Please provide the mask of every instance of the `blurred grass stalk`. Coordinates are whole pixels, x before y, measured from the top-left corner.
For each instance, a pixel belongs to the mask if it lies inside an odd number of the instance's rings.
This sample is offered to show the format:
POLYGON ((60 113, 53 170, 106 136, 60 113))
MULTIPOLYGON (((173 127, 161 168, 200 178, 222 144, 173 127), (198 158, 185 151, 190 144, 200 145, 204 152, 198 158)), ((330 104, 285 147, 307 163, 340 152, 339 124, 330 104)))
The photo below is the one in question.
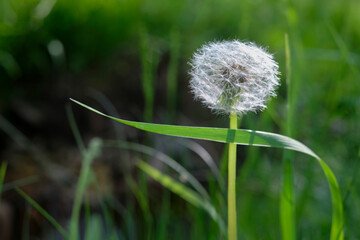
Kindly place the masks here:
POLYGON ((156 72, 158 64, 159 58, 159 54, 157 50, 151 45, 151 41, 148 33, 145 27, 140 27, 140 52, 142 72, 142 85, 144 97, 144 120, 151 122, 153 119, 154 100, 155 92, 155 88, 156 72))
POLYGON ((177 75, 178 75, 179 62, 180 48, 180 42, 179 31, 175 28, 173 28, 171 32, 170 39, 170 60, 168 68, 167 77, 167 112, 170 122, 173 122, 176 112, 177 93, 178 79, 177 75))
POLYGON ((7 162, 2 162, 0 169, 0 202, 1 204, 1 199, 2 195, 3 185, 4 181, 7 168, 7 162))
MULTIPOLYGON (((98 201, 102 210, 103 216, 105 219, 105 223, 103 226, 103 218, 96 213, 91 213, 91 209, 88 201, 85 202, 85 214, 86 220, 85 231, 86 229, 85 238, 86 240, 91 239, 95 239, 104 238, 112 240, 126 239, 125 238, 120 230, 119 232, 115 222, 114 217, 107 204, 106 200, 102 197, 101 188, 99 184, 96 176, 92 168, 90 167, 88 175, 89 181, 87 185, 91 183, 94 184, 97 193, 98 201), (102 224, 100 227, 95 225, 100 223, 102 224), (93 224, 95 228, 93 230, 93 224)), ((72 111, 70 107, 67 108, 68 119, 70 123, 74 136, 77 142, 79 148, 82 150, 83 154, 86 154, 86 149, 84 149, 84 144, 81 138, 80 133, 78 128, 72 111)), ((128 239, 136 239, 136 235, 134 232, 132 227, 128 227, 129 234, 128 239)), ((95 151, 98 151, 107 144, 101 141, 99 145, 95 146, 95 151)), ((127 216, 125 222, 131 225, 133 222, 132 216, 127 216)), ((130 173, 124 177, 128 186, 129 184, 128 178, 132 179, 130 173)), ((113 200, 111 200, 110 207, 115 208, 115 204, 113 200)), ((132 204, 126 208, 128 209, 133 209, 132 204)), ((93 148, 90 143, 89 151, 93 148)), ((118 137, 120 137, 121 132, 116 132, 119 134, 118 137)), ((98 153, 98 152, 93 155, 95 157, 98 153)), ((110 105, 105 106, 109 108, 110 105)), ((82 168, 85 167, 83 163, 82 168)), ((139 188, 136 185, 135 188, 139 188)), ((140 192, 142 190, 136 190, 140 192)), ((131 210, 127 211, 132 212, 131 210)), ((81 173, 80 176, 81 179, 81 173)))
POLYGON ((93 159, 99 155, 102 146, 102 142, 99 138, 92 139, 87 150, 85 148, 75 121, 75 119, 71 110, 71 106, 66 108, 67 115, 71 129, 73 133, 78 146, 81 152, 83 157, 83 161, 81 165, 79 180, 77 184, 75 196, 72 211, 69 227, 69 240, 75 240, 79 239, 79 222, 81 207, 83 200, 84 194, 87 187, 90 182, 91 172, 91 166, 93 159))
POLYGON ((93 159, 99 155, 101 144, 102 144, 100 139, 93 139, 90 143, 87 151, 85 152, 80 173, 79 179, 76 190, 75 196, 70 223, 70 233, 69 240, 75 240, 79 239, 79 220, 82 202, 85 191, 90 181, 91 171, 91 166, 93 159))
POLYGON ((224 225, 223 221, 221 217, 216 210, 213 205, 209 200, 203 198, 199 193, 195 191, 183 184, 173 179, 168 175, 161 172, 145 162, 141 160, 138 160, 136 166, 148 175, 150 176, 166 188, 177 195, 185 200, 192 205, 199 209, 204 209, 217 224, 220 230, 220 231, 224 231, 224 225))
POLYGON ((70 105, 69 104, 66 108, 67 117, 73 134, 78 147, 82 154, 83 160, 76 192, 70 223, 70 235, 69 239, 79 239, 79 220, 81 208, 85 191, 90 182, 94 184, 97 191, 97 195, 99 199, 99 203, 101 207, 105 220, 105 224, 107 232, 104 231, 103 226, 92 226, 102 222, 102 218, 96 213, 91 213, 91 207, 88 199, 86 198, 84 203, 85 213, 85 240, 100 239, 97 236, 103 237, 103 234, 107 234, 107 238, 113 240, 118 240, 118 237, 113 217, 107 207, 105 201, 101 196, 100 189, 96 176, 92 170, 91 166, 93 159, 98 156, 103 146, 102 140, 96 138, 91 140, 88 149, 86 149, 77 126, 75 118, 70 105))
MULTIPOLYGON (((281 227, 282 239, 287 240, 292 240, 296 239, 295 220, 294 197, 293 174, 293 168, 291 156, 291 152, 285 149, 283 157, 283 171, 282 188, 280 200, 280 217, 281 227)), ((289 39, 288 34, 285 34, 285 44, 286 66, 286 73, 287 95, 288 100, 287 105, 286 135, 293 138, 291 129, 293 128, 293 116, 295 104, 295 99, 294 92, 292 88, 291 79, 291 56, 289 44, 289 39)))
POLYGON ((142 172, 138 177, 139 183, 138 185, 131 176, 126 176, 125 179, 126 184, 130 187, 130 189, 134 195, 139 204, 145 221, 146 229, 146 239, 151 239, 152 235, 153 236, 152 232, 153 218, 150 209, 149 199, 147 190, 148 188, 145 176, 142 172))

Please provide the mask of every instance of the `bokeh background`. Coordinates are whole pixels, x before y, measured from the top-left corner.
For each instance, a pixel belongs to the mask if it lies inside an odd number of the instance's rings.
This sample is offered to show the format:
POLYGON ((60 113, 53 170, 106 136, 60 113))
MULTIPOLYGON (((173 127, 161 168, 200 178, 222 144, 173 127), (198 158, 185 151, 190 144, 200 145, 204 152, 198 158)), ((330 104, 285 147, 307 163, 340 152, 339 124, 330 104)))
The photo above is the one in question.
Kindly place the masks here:
MULTIPOLYGON (((192 174, 209 192, 216 208, 225 216, 226 193, 222 189, 220 179, 226 179, 226 164, 222 160, 224 144, 201 141, 182 142, 178 139, 150 134, 116 124, 71 103, 69 98, 74 98, 105 112, 131 120, 197 126, 228 127, 228 117, 216 115, 193 99, 188 86, 189 77, 187 73, 193 52, 203 44, 211 41, 236 39, 255 42, 273 53, 280 66, 282 84, 278 91, 278 97, 269 102, 268 109, 261 113, 243 116, 241 128, 286 134, 286 121, 292 121, 291 136, 306 144, 328 163, 336 175, 342 192, 345 215, 345 239, 360 239, 359 159, 360 135, 360 2, 356 0, 303 0, 299 1, 281 0, 222 0, 167 1, 153 0, 109 0, 105 1, 85 0, 0 0, 0 161, 8 164, 0 207, 0 238, 4 240, 13 239, 62 239, 56 230, 13 189, 18 185, 66 228, 70 217, 82 160, 81 148, 71 127, 75 120, 85 147, 96 137, 105 140, 118 140, 146 145, 172 157, 192 174), (285 34, 289 37, 291 60, 291 97, 287 95, 285 45, 285 34), (291 120, 287 119, 289 101, 294 106, 291 120), (205 161, 210 155, 216 167, 211 170, 205 161)), ((97 184, 91 184, 85 195, 85 202, 80 218, 81 235, 110 239, 114 230, 118 239, 221 239, 218 227, 204 211, 189 204, 140 171, 134 164, 139 159, 143 159, 164 173, 186 184, 184 177, 172 171, 155 156, 148 156, 141 153, 145 148, 140 146, 140 150, 112 148, 103 149, 94 160, 92 167, 97 184), (94 236, 88 233, 89 226, 97 226, 94 236)), ((281 184, 283 150, 238 146, 238 201, 239 235, 244 239, 280 239, 279 200, 281 184)), ((292 156, 295 172, 295 184, 297 235, 299 239, 329 239, 331 220, 331 201, 329 189, 319 166, 307 156, 295 152, 292 156)))

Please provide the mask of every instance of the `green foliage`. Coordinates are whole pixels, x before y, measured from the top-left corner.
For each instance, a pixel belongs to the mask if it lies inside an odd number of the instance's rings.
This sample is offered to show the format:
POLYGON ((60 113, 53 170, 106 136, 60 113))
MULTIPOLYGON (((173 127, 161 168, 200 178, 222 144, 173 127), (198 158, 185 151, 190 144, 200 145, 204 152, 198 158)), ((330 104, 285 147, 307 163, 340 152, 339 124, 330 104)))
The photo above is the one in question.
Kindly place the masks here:
POLYGON ((104 141, 104 146, 110 147, 112 146, 135 151, 151 156, 156 157, 160 161, 164 163, 175 171, 184 178, 185 178, 188 183, 205 199, 209 199, 209 196, 207 192, 197 179, 180 164, 173 159, 167 155, 152 148, 144 145, 130 142, 118 141, 104 141))
POLYGON ((333 212, 331 234, 330 240, 343 239, 343 228, 344 222, 343 211, 343 207, 340 190, 336 179, 333 173, 326 163, 322 160, 310 149, 301 143, 291 138, 276 134, 249 130, 242 130, 214 128, 177 126, 137 122, 124 120, 109 116, 75 100, 71 99, 74 102, 89 110, 108 118, 119 122, 145 131, 167 135, 174 136, 207 140, 229 143, 233 143, 252 146, 263 146, 289 149, 307 154, 317 160, 324 172, 330 187, 333 206, 333 212))
POLYGON ((202 208, 209 214, 218 225, 221 230, 224 231, 224 225, 223 221, 218 214, 212 205, 205 199, 204 199, 197 193, 178 182, 174 180, 170 177, 162 173, 143 161, 139 160, 137 164, 139 168, 171 191, 173 192, 191 204, 198 208, 202 208))
MULTIPOLYGON (((360 27, 360 3, 356 0, 332 1, 294 1, 236 0, 212 1, 109 0, 105 1, 85 0, 74 1, 66 0, 1 0, 0 5, 0 112, 0 128, 19 146, 32 146, 31 141, 38 138, 30 135, 42 128, 56 130, 42 125, 62 118, 46 112, 44 121, 29 132, 29 122, 22 127, 24 108, 18 108, 18 103, 25 102, 36 107, 43 105, 54 107, 53 103, 62 103, 70 94, 80 99, 89 86, 102 91, 112 99, 122 114, 137 117, 143 112, 141 90, 145 75, 149 75, 156 86, 150 84, 146 94, 150 100, 144 100, 146 115, 155 121, 171 123, 197 119, 198 123, 224 127, 224 119, 213 116, 190 98, 188 91, 187 63, 195 49, 205 42, 235 38, 256 42, 269 48, 279 62, 284 82, 279 90, 279 98, 273 100, 266 111, 260 114, 244 116, 242 124, 244 128, 278 132, 293 138, 300 139, 326 160, 336 174, 344 196, 345 238, 359 239, 358 216, 360 216, 358 171, 359 129, 360 109, 359 105, 360 27), (288 48, 291 53, 291 63, 286 62, 284 32, 289 34, 288 48), (147 63, 150 70, 145 73, 142 61, 147 53, 154 57, 147 63), (285 68, 291 69, 291 88, 285 85, 285 68), (148 44, 140 36, 140 26, 146 29, 148 44), (18 127, 23 134, 5 119, 20 123, 18 127), (169 119, 160 118, 163 110, 169 119), (58 52, 50 50, 53 43, 58 52)), ((329 239, 330 196, 315 161, 310 161, 300 154, 289 153, 294 170, 288 171, 289 161, 282 165, 280 151, 250 147, 239 147, 237 186, 239 214, 238 219, 239 236, 245 239, 281 239, 281 233, 278 219, 280 195, 281 177, 286 171, 293 180, 293 206, 295 211, 296 239, 329 239)), ((199 232, 206 234, 207 239, 219 239, 211 233, 211 225, 199 222, 207 219, 207 214, 197 208, 188 206, 186 213, 178 209, 180 205, 165 189, 160 197, 149 190, 148 205, 153 217, 154 239, 182 239, 182 235, 199 237, 199 232), (169 205, 158 207, 155 203, 164 202, 169 205), (193 228, 187 225, 191 220, 193 228)), ((121 239, 134 239, 143 237, 138 230, 143 228, 142 215, 138 217, 137 206, 132 192, 127 185, 125 206, 121 216, 121 239)), ((210 199, 219 213, 225 212, 224 191, 214 186, 214 176, 209 174, 205 184, 199 180, 209 192, 210 199)), ((173 157, 185 168, 198 173, 197 159, 184 150, 181 156, 173 157)), ((3 184, 3 192, 22 185, 42 181, 36 175, 3 184)), ((221 153, 218 144, 203 145, 219 161, 221 153)), ((89 212, 89 221, 92 227, 101 221, 97 213, 89 212)), ((222 177, 226 178, 226 149, 221 161, 222 177)), ((122 151, 119 158, 131 166, 131 159, 122 151)), ((95 228, 88 234, 94 237, 107 231, 95 228)), ((82 153, 86 151, 78 132, 76 139, 82 153)), ((81 121, 82 131, 88 130, 86 137, 92 134, 85 123, 81 121)), ((290 221, 284 221, 286 230, 293 234, 290 221)), ((238 131, 244 142, 249 140, 248 134, 238 131)), ((333 196, 334 204, 339 208, 340 199, 333 196)), ((121 131, 121 138, 133 137, 121 131)), ((222 138, 228 132, 220 130, 222 138)), ((125 171, 131 176, 132 172, 127 167, 125 171)), ((150 143, 158 144, 155 137, 150 143)), ((107 207, 104 198, 101 203, 107 207)), ((107 206, 112 212, 114 206, 107 206)), ((266 140, 260 144, 270 144, 266 140)), ((169 174, 166 169, 161 173, 169 174)), ((110 220, 104 225, 111 225, 110 220)))

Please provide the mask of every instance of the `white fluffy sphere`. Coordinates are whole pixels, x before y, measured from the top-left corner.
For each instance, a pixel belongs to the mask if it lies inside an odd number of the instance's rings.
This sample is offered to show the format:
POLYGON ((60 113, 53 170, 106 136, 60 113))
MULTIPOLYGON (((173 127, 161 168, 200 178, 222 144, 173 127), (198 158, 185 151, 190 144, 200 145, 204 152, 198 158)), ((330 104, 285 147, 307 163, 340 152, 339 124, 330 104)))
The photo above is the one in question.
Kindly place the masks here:
POLYGON ((191 77, 190 84, 191 89, 197 99, 201 100, 204 104, 216 112, 220 112, 228 114, 243 114, 249 111, 260 111, 266 108, 265 102, 272 96, 276 96, 275 89, 279 86, 278 68, 278 64, 273 60, 273 56, 263 49, 257 46, 253 43, 243 43, 236 40, 230 41, 214 42, 203 46, 195 53, 191 63, 192 68, 190 72, 191 77))

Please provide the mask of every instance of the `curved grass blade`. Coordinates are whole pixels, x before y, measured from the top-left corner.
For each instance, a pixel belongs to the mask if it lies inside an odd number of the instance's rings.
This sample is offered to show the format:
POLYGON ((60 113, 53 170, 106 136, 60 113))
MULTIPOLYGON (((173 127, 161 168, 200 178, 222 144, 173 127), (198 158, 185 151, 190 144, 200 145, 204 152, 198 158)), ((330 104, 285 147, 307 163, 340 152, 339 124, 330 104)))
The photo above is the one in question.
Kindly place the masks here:
POLYGON ((57 229, 66 239, 68 238, 68 234, 67 232, 54 218, 45 210, 35 201, 29 196, 19 188, 15 188, 16 192, 20 195, 28 202, 38 211, 57 229))
POLYGON ((178 141, 180 144, 186 147, 195 153, 204 161, 216 178, 219 185, 222 191, 225 191, 225 183, 220 173, 220 171, 211 155, 206 151, 204 147, 203 147, 198 143, 192 140, 180 139, 182 140, 178 141))
POLYGON ((320 159, 313 151, 303 144, 291 138, 282 135, 271 133, 251 130, 219 128, 201 127, 178 126, 174 125, 168 125, 139 122, 125 120, 113 117, 105 114, 82 103, 72 99, 70 100, 98 114, 127 125, 146 131, 160 134, 180 137, 214 141, 226 143, 235 143, 241 145, 272 147, 288 149, 304 153, 314 157, 320 159))
POLYGON ((198 208, 202 208, 212 217, 215 222, 217 222, 221 230, 221 231, 225 232, 225 226, 223 221, 215 209, 211 204, 211 203, 201 197, 200 195, 184 185, 174 180, 169 176, 162 173, 145 162, 141 160, 137 161, 137 166, 143 171, 160 183, 165 187, 193 205, 198 208))
POLYGON ((103 146, 112 147, 117 147, 135 151, 143 153, 154 157, 167 165, 174 170, 180 175, 184 176, 186 180, 202 197, 206 199, 210 199, 209 195, 205 189, 196 178, 192 175, 181 165, 173 159, 167 155, 150 147, 140 144, 130 142, 120 141, 106 141, 103 146))
POLYGON ((329 167, 325 162, 320 159, 318 159, 319 162, 327 178, 328 182, 329 183, 331 192, 333 209, 332 226, 330 239, 333 240, 342 240, 344 239, 344 235, 343 228, 344 223, 343 208, 342 199, 339 187, 335 176, 329 167))
POLYGON ((330 240, 334 240, 343 239, 343 226, 344 220, 343 213, 343 209, 340 190, 334 174, 324 161, 306 146, 298 141, 282 135, 271 133, 258 131, 239 129, 235 130, 233 129, 219 128, 197 127, 180 126, 156 124, 131 121, 115 118, 105 114, 71 98, 70 100, 94 112, 111 119, 130 126, 146 131, 166 135, 189 138, 199 139, 227 143, 235 143, 241 145, 272 147, 288 149, 304 153, 317 159, 324 172, 330 187, 333 206, 333 212, 331 234, 330 240))

